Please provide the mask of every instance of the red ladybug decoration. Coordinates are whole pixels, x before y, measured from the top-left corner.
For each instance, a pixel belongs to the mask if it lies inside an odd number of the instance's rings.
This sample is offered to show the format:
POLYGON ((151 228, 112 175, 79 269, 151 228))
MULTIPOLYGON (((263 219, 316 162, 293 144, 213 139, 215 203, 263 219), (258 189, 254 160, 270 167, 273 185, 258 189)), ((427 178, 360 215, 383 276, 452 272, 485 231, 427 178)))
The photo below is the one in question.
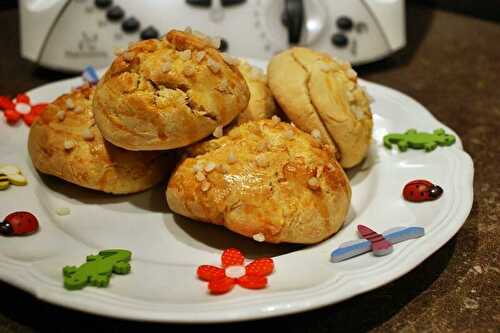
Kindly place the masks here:
POLYGON ((405 200, 415 202, 429 201, 438 199, 442 195, 443 191, 441 187, 430 182, 426 180, 415 180, 406 184, 403 190, 403 196, 405 200))
POLYGON ((37 231, 39 226, 37 218, 32 214, 28 212, 20 211, 22 212, 15 212, 10 214, 5 218, 3 222, 0 222, 0 233, 4 235, 24 235, 33 233, 37 231))

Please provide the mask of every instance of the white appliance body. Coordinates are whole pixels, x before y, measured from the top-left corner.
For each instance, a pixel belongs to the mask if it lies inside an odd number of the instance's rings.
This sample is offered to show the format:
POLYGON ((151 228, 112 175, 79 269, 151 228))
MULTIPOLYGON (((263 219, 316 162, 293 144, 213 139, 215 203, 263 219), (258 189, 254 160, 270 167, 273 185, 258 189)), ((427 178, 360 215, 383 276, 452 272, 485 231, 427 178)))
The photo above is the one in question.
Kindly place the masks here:
POLYGON ((285 0, 202 0, 198 1, 190 0, 20 0, 21 36, 21 52, 23 57, 49 68, 66 71, 80 71, 86 66, 104 67, 110 64, 114 56, 113 49, 126 48, 129 43, 144 38, 162 34, 172 28, 182 29, 187 26, 209 35, 223 37, 228 54, 266 60, 276 53, 293 45, 301 45, 326 52, 357 64, 378 60, 404 47, 406 41, 404 0, 302 0, 301 5, 303 10, 299 34, 291 44, 290 27, 285 26, 283 14, 290 3, 285 0))

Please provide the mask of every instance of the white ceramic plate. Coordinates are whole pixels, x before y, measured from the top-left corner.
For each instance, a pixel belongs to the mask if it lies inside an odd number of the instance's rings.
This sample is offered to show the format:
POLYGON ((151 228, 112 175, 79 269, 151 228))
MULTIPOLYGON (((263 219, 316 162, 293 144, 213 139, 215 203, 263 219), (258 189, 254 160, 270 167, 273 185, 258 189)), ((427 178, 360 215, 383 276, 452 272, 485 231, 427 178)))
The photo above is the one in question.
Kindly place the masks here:
MULTIPOLYGON (((0 279, 29 292, 42 300, 82 311, 120 318, 170 322, 221 322, 268 317, 299 312, 338 302, 381 286, 405 274, 435 252, 459 230, 471 209, 472 199, 473 164, 468 154, 463 151, 460 139, 453 147, 437 148, 434 152, 410 151, 403 153, 388 150, 380 144, 386 132, 403 131, 410 127, 428 131, 441 127, 454 132, 440 123, 420 104, 397 91, 375 84, 362 81, 375 100, 373 107, 375 126, 370 154, 364 165, 350 172, 353 191, 352 205, 346 225, 336 236, 317 245, 308 247, 261 244, 234 234, 221 227, 190 221, 170 213, 164 199, 164 184, 144 193, 126 196, 111 196, 88 190, 37 173, 31 163, 26 149, 28 130, 24 123, 13 128, 0 121, 0 163, 17 164, 29 179, 29 186, 13 187, 0 193, 2 217, 13 211, 29 210, 38 216, 42 227, 37 234, 26 237, 2 238, 0 242, 0 279), (276 270, 269 278, 268 288, 256 291, 235 287, 230 293, 220 296, 207 294, 207 284, 197 279, 195 272, 198 265, 205 264, 219 265, 221 251, 229 247, 238 247, 250 258, 268 255, 274 256, 276 270), (92 287, 70 292, 63 288, 61 270, 64 265, 83 263, 85 256, 107 248, 125 248, 133 251, 132 273, 122 276, 113 276, 108 288, 100 289, 92 287), (339 263, 330 263, 330 252, 343 242, 357 238, 356 224, 366 224, 381 232, 394 226, 417 225, 425 227, 427 236, 395 245, 393 253, 382 258, 367 254, 339 263), (445 194, 438 200, 421 204, 406 203, 400 196, 404 183, 417 178, 428 179, 442 186, 445 194), (71 208, 71 215, 59 216, 54 212, 61 207, 71 208)), ((28 92, 34 102, 50 101, 81 82, 80 77, 43 86, 28 92)))

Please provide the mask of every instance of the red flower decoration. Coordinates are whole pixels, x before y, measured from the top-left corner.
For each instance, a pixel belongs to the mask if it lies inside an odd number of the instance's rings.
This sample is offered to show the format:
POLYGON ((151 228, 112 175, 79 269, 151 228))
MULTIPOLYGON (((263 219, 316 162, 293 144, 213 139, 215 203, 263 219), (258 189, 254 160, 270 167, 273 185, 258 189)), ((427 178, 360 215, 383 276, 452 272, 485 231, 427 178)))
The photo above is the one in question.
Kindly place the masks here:
POLYGON ((245 266, 244 265, 245 258, 241 252, 233 247, 225 250, 221 256, 222 268, 209 265, 202 265, 198 267, 197 272, 198 277, 203 280, 208 281, 208 289, 213 294, 222 294, 228 292, 237 284, 245 288, 252 289, 260 289, 266 287, 267 283, 266 276, 272 273, 274 269, 274 264, 272 259, 268 258, 264 258, 258 259, 245 266))
POLYGON ((8 97, 4 96, 0 96, 0 107, 4 112, 4 116, 8 124, 14 125, 22 118, 26 125, 30 126, 39 114, 44 111, 47 106, 47 103, 43 103, 32 105, 29 97, 25 94, 18 94, 15 99, 11 101, 8 97))

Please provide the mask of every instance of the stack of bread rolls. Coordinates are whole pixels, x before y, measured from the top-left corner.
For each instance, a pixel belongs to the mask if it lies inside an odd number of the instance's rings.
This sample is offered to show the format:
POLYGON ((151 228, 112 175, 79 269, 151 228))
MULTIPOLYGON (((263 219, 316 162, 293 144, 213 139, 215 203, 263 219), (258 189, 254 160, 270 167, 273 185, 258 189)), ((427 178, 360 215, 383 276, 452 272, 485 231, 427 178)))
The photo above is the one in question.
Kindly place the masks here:
POLYGON ((271 58, 266 76, 261 70, 218 51, 217 40, 190 30, 183 31, 172 30, 163 37, 135 43, 119 53, 97 86, 85 85, 57 98, 31 127, 28 148, 33 163, 39 171, 87 188, 114 194, 134 193, 148 189, 166 178, 170 165, 177 164, 167 183, 166 198, 171 211, 195 220, 222 225, 235 232, 261 242, 279 243, 284 242, 307 244, 320 242, 338 231, 344 222, 350 206, 351 189, 344 170, 360 163, 366 155, 371 138, 372 122, 368 96, 357 84, 357 76, 349 64, 305 48, 291 48, 271 58), (277 115, 282 111, 291 122, 282 121, 277 115))

